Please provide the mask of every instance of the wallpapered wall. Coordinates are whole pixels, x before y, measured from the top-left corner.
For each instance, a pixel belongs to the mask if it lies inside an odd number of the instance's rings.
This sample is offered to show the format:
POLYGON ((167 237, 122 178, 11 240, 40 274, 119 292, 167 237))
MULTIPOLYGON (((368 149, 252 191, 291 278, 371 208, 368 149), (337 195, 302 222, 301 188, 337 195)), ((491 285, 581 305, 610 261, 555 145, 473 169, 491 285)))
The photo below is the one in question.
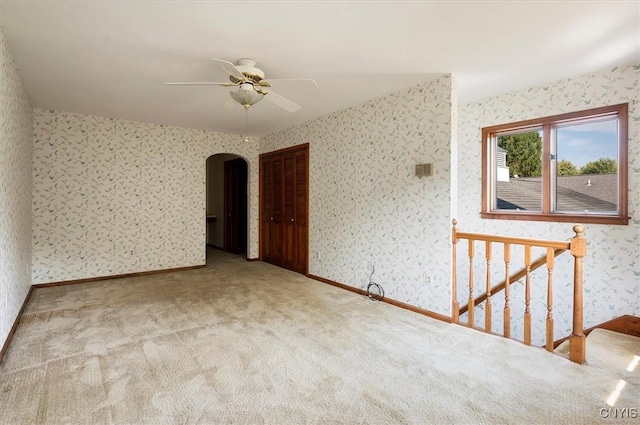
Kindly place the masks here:
POLYGON ((205 206, 206 158, 215 153, 236 153, 249 162, 249 222, 249 257, 257 257, 258 167, 257 139, 245 143, 240 136, 60 112, 35 109, 34 116, 33 194, 33 284, 198 265, 205 263, 205 206))
MULTIPOLYGON (((584 278, 585 294, 585 325, 588 327, 621 315, 639 313, 640 277, 640 151, 640 66, 615 69, 560 81, 549 85, 511 93, 462 106, 459 114, 458 217, 460 230, 506 235, 564 240, 573 236, 572 223, 549 223, 480 219, 478 214, 481 200, 481 127, 628 102, 629 108, 629 213, 632 218, 627 226, 585 224, 588 244, 584 278)), ((564 253, 554 274, 557 283, 554 295, 557 306, 571 306, 571 286, 568 282, 572 264, 564 253)), ((556 336, 566 336, 571 326, 570 310, 556 310, 556 336)), ((544 311, 544 290, 536 289, 538 295, 533 307, 544 311)), ((542 334, 544 315, 535 324, 537 334, 542 334)), ((512 300, 522 300, 521 290, 516 284, 516 291, 512 296, 512 300)), ((502 307, 504 301, 497 298, 493 307, 502 307)), ((544 273, 539 284, 546 285, 544 273)))
POLYGON ((31 205, 32 179, 31 174, 31 167, 33 143, 32 138, 32 111, 30 102, 4 38, 0 31, 0 213, 0 348, 3 345, 29 290, 31 282, 31 228, 32 224, 31 205))
POLYGON ((388 297, 445 314, 449 313, 450 298, 449 281, 450 197, 450 145, 452 138, 451 77, 447 75, 409 90, 392 94, 303 124, 268 136, 261 139, 261 151, 266 152, 303 143, 310 143, 310 273, 358 288, 366 287, 371 271, 368 267, 371 261, 376 266, 373 280, 383 287, 388 297), (415 176, 415 164, 434 163, 434 176, 419 178, 415 176))
MULTIPOLYGON (((217 153, 239 154, 249 162, 249 257, 258 256, 258 153, 310 142, 310 273, 360 288, 366 287, 374 263, 373 280, 384 287, 387 297, 449 315, 450 299, 450 219, 456 216, 461 230, 528 237, 563 239, 571 237, 571 224, 480 220, 480 128, 485 126, 630 101, 629 156, 630 226, 587 225, 588 251, 585 274, 586 326, 624 314, 640 314, 640 222, 636 217, 640 210, 639 67, 627 67, 562 81, 543 87, 507 94, 456 108, 455 81, 447 75, 402 92, 395 93, 265 137, 245 144, 239 136, 38 109, 31 114, 29 102, 0 33, 1 82, 9 88, 1 93, 0 188, 3 201, 0 217, 2 232, 0 260, 0 302, 7 297, 9 306, 0 313, 0 337, 5 338, 30 285, 29 269, 33 249, 32 282, 41 283, 203 264, 205 255, 205 194, 206 158, 217 153), (432 162, 435 173, 433 177, 414 177, 414 165, 432 162), (30 172, 33 148, 33 196, 30 172)), ((559 282, 554 293, 557 304, 570 305, 571 287, 567 280, 572 263, 561 259, 554 274, 559 282)), ((570 313, 556 310, 556 335, 565 336, 570 328, 570 313)), ((544 308, 543 292, 534 293, 534 310, 544 308)), ((544 318, 534 320, 534 331, 540 335, 544 318)), ((521 298, 521 288, 516 284, 512 298, 521 298)), ((494 304, 494 317, 499 317, 499 297, 494 304)))

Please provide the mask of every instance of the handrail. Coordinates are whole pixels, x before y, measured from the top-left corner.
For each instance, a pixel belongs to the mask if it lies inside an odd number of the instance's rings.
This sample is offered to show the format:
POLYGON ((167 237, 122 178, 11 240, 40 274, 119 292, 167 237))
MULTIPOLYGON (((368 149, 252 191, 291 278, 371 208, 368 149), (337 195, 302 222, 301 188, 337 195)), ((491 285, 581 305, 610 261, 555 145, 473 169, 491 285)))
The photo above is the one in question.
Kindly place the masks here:
POLYGON ((484 332, 492 332, 490 304, 492 295, 504 289, 505 293, 504 310, 504 337, 510 337, 511 311, 509 289, 511 282, 526 277, 525 285, 524 336, 524 344, 531 345, 531 272, 545 263, 548 272, 547 287, 546 346, 550 352, 553 348, 553 299, 552 290, 554 258, 568 249, 574 258, 573 307, 573 323, 569 355, 570 360, 579 363, 585 363, 585 338, 583 326, 583 259, 586 254, 586 240, 583 235, 585 228, 581 225, 573 225, 574 235, 570 242, 488 235, 475 233, 459 232, 456 227, 457 222, 454 218, 452 229, 452 322, 459 323, 460 314, 467 313, 468 326, 475 327, 474 312, 476 304, 486 300, 484 332), (469 296, 468 305, 459 308, 457 281, 457 242, 462 239, 468 240, 469 272, 468 290, 469 296), (486 293, 474 298, 474 245, 476 241, 485 241, 486 279, 486 293), (505 280, 493 288, 490 283, 491 273, 492 243, 502 243, 504 250, 505 280), (512 276, 509 272, 512 245, 519 245, 523 247, 525 268, 512 276), (532 264, 531 258, 532 247, 546 248, 546 255, 532 264))
MULTIPOLYGON (((507 280, 509 281, 509 285, 511 285, 522 278, 526 275, 526 267, 523 268, 498 284, 491 288, 491 296, 493 296, 505 289, 507 280)), ((531 264, 531 271, 533 271, 547 263, 547 253, 531 264)), ((483 302, 487 299, 487 291, 474 298, 474 305, 477 305, 483 302)), ((554 248, 554 258, 567 251, 566 249, 554 248)), ((467 304, 459 308, 459 315, 465 314, 468 310, 468 304, 467 304)))
POLYGON ((499 236, 463 232, 456 232, 457 238, 462 239, 481 241, 486 241, 502 243, 508 243, 516 245, 527 245, 539 247, 549 247, 557 249, 562 249, 566 250, 570 249, 570 242, 564 241, 543 240, 539 239, 522 238, 499 236))

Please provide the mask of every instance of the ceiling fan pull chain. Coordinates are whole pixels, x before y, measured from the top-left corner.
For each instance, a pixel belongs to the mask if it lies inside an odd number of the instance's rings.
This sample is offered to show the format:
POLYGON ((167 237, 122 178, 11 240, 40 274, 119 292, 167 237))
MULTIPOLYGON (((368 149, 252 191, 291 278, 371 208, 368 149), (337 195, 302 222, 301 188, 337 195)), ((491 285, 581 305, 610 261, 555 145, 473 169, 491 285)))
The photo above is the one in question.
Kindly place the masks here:
POLYGON ((248 106, 245 106, 245 136, 244 141, 247 142, 249 141, 248 130, 248 106))

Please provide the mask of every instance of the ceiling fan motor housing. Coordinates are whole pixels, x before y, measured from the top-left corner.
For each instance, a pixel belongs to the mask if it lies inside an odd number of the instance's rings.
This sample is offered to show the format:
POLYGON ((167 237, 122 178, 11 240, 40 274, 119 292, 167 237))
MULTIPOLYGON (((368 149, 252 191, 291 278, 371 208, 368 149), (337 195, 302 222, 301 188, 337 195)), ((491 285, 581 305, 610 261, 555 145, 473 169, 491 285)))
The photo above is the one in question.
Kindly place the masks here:
MULTIPOLYGON (((243 58, 238 60, 236 66, 237 69, 244 74, 247 79, 254 84, 258 84, 265 76, 264 71, 256 67, 255 68, 256 62, 252 59, 247 58, 243 58)), ((230 75, 229 78, 234 84, 238 84, 241 81, 234 76, 230 75)))

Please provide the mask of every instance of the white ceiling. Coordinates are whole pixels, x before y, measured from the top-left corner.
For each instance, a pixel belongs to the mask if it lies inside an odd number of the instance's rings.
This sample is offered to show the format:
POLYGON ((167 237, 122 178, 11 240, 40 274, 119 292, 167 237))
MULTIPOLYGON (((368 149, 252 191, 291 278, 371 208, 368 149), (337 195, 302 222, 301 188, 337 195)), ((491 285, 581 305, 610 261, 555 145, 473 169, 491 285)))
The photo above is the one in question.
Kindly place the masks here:
POLYGON ((606 1, 522 2, 518 1, 414 2, 233 2, 141 1, 0 1, 0 26, 35 107, 239 134, 244 134, 245 117, 241 105, 222 111, 230 88, 211 86, 179 87, 163 85, 169 81, 225 81, 226 73, 208 59, 218 58, 234 62, 243 56, 255 59, 268 78, 311 78, 317 81, 319 89, 288 90, 282 87, 277 92, 303 106, 301 110, 292 114, 264 100, 249 109, 249 135, 260 136, 429 80, 440 73, 454 73, 458 82, 460 102, 467 102, 496 94, 621 65, 640 63, 640 1, 606 1))

